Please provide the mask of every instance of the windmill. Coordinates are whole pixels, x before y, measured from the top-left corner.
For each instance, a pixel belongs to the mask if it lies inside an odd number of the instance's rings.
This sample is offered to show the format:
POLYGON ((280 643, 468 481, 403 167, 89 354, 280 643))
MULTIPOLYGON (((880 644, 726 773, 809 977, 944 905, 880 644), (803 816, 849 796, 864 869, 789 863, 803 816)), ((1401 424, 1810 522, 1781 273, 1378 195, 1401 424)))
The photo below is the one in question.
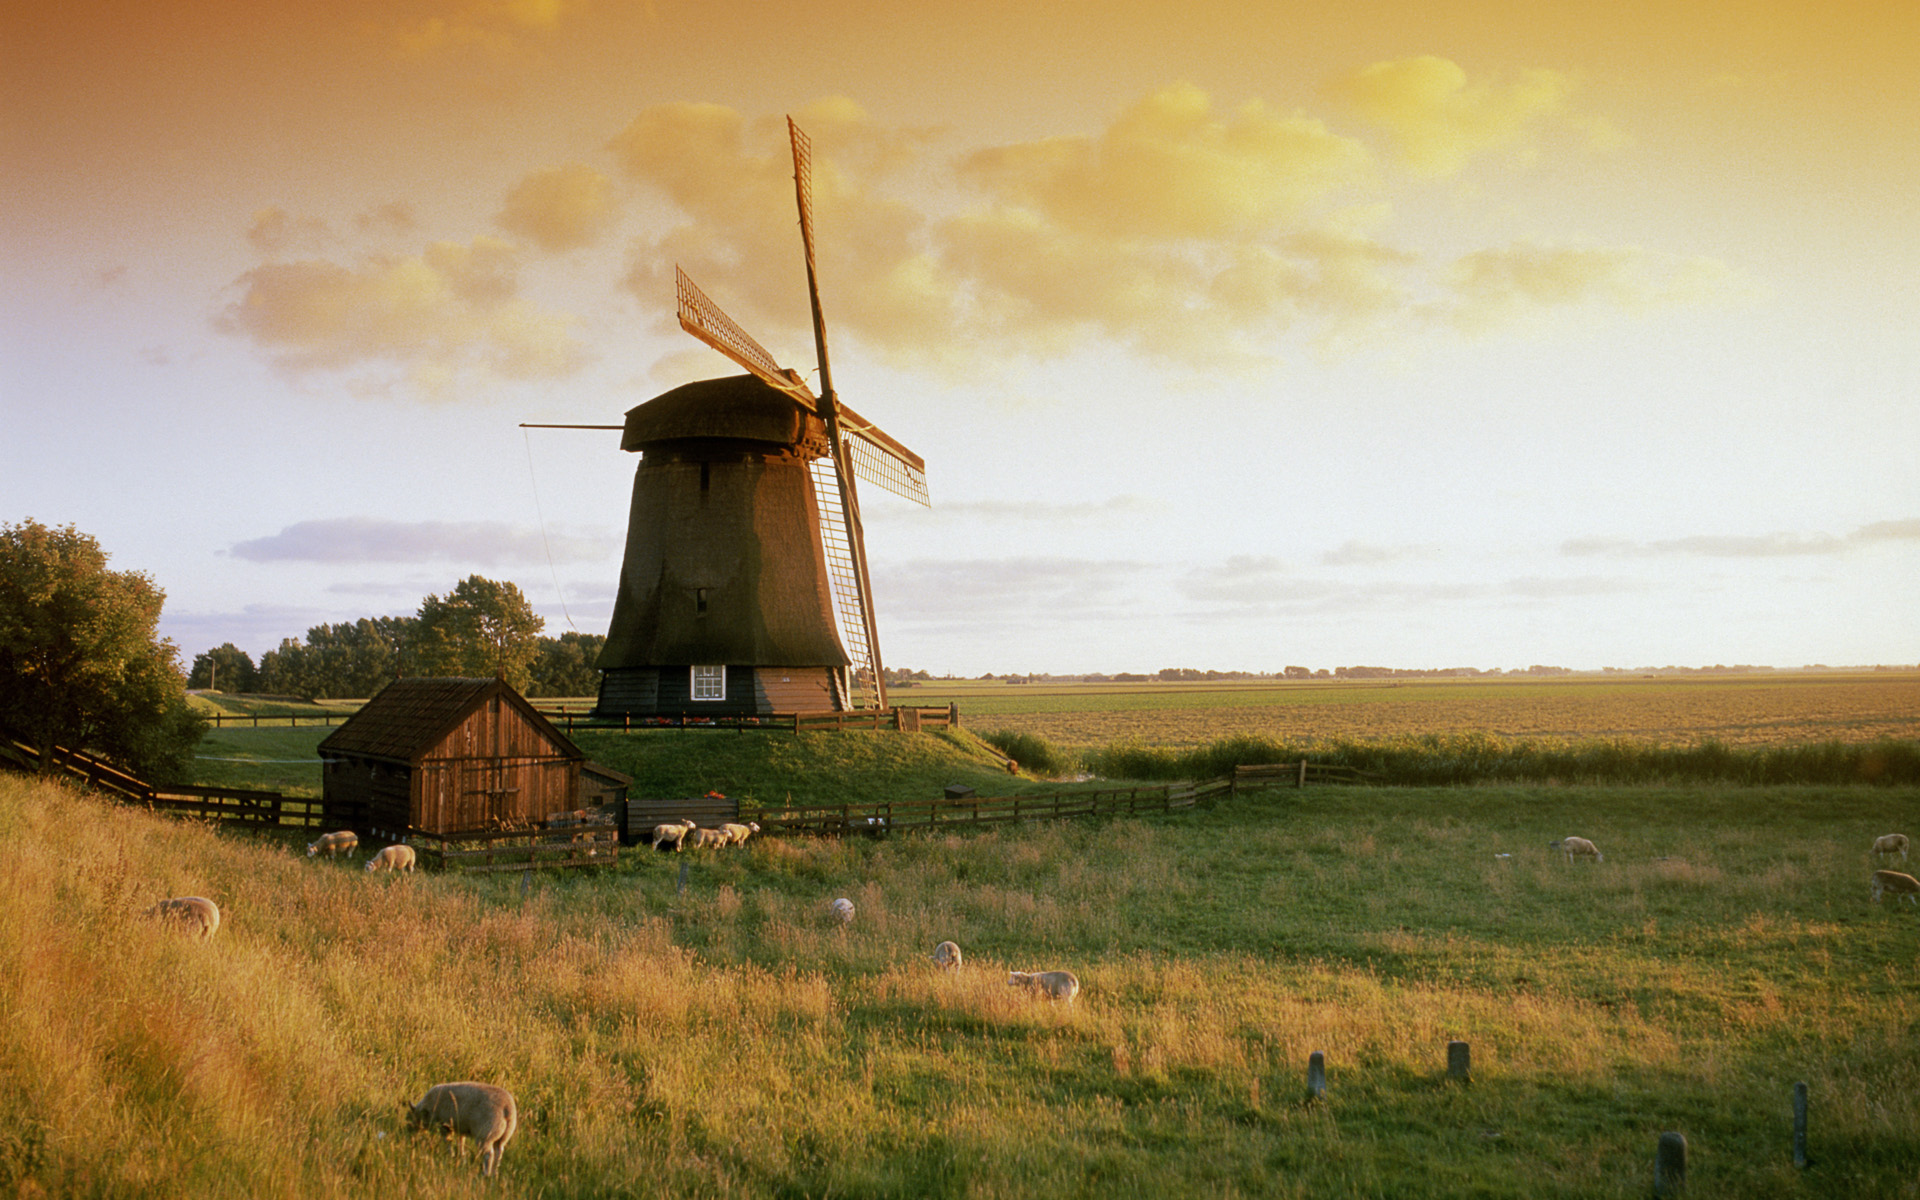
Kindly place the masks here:
POLYGON ((598 712, 605 715, 773 712, 817 708, 888 707, 855 476, 927 505, 924 460, 839 400, 833 386, 816 270, 811 201, 811 142, 789 118, 796 192, 817 359, 818 393, 776 359, 677 269, 677 313, 681 327, 746 369, 749 374, 683 385, 628 412, 621 448, 640 451, 620 589, 600 666, 603 673, 598 712))

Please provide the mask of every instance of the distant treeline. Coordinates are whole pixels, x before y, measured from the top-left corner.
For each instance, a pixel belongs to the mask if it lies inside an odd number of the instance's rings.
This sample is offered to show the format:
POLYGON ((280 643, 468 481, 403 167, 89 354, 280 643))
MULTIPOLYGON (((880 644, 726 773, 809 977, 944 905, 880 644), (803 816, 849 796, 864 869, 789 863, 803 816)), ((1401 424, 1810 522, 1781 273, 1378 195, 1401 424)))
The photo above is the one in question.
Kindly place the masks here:
POLYGON ((1125 742, 1075 755, 1029 733, 989 732, 984 738, 1028 769, 1049 775, 1081 770, 1107 779, 1156 780, 1208 779, 1230 774, 1235 766, 1295 762, 1305 758, 1321 764, 1350 766, 1382 775, 1387 783, 1408 786, 1476 785, 1498 783, 1720 783, 1746 785, 1815 784, 1920 784, 1920 741, 1887 739, 1863 743, 1825 742, 1794 746, 1732 747, 1713 741, 1679 747, 1618 740, 1503 739, 1483 734, 1405 736, 1371 743, 1344 739, 1301 744, 1258 737, 1232 737, 1197 748, 1170 749, 1125 742))
POLYGON ((314 699, 371 697, 396 677, 428 675, 483 677, 502 676, 524 694, 535 697, 597 695, 599 676, 594 665, 605 642, 604 636, 569 632, 556 637, 541 635, 544 624, 515 584, 470 576, 444 597, 427 595, 416 615, 365 618, 310 628, 305 639, 286 638, 256 662, 230 642, 195 657, 187 686, 236 693, 257 692, 314 699))

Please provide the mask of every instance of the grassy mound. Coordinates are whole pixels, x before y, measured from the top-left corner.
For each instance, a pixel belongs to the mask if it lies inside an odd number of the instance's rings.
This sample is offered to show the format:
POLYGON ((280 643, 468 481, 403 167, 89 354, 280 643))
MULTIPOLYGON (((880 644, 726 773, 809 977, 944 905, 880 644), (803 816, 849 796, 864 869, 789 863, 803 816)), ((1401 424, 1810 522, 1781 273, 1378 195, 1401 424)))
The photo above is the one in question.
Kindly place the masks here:
POLYGON ((1679 788, 1305 789, 1179 815, 903 834, 887 839, 758 839, 725 854, 633 855, 614 870, 538 879, 372 875, 245 836, 111 806, 52 784, 0 776, 0 1095, 0 1195, 190 1197, 470 1196, 479 1185, 470 1148, 404 1135, 399 1107, 436 1082, 475 1077, 515 1091, 522 1120, 495 1185, 502 1196, 1451 1195, 1609 1197, 1643 1196, 1659 1131, 1688 1134, 1695 1191, 1746 1197, 1912 1194, 1911 1147, 1920 1143, 1919 999, 1910 983, 1916 917, 1866 900, 1867 845, 1920 811, 1915 788, 1679 788), (154 900, 183 893, 215 897, 226 919, 210 944, 171 937, 139 916, 154 900), (1028 1000, 1004 985, 1007 969, 1072 968, 1085 986, 1073 1007, 1028 1000), (1811 1085, 1814 1169, 1789 1166, 1786 1115, 1793 1081, 1811 1085), (1564 864, 1544 842, 1575 831, 1601 843, 1606 863, 1564 864), (1328 1098, 1303 1105, 1305 1061, 1314 1049, 1328 1055, 1328 1098), (1472 1087, 1445 1084, 1446 1041, 1472 1044, 1472 1087), (960 972, 936 972, 926 956, 945 937, 966 948, 960 972), (845 928, 823 913, 835 895, 858 906, 845 928))

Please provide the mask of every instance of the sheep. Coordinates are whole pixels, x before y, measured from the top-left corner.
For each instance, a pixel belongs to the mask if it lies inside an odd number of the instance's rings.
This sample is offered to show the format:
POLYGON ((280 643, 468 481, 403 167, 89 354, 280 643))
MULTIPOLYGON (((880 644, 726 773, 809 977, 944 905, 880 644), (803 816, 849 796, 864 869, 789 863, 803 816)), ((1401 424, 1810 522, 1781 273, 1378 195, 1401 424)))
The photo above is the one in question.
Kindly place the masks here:
POLYGON ((1870 849, 1873 856, 1898 854, 1905 862, 1908 858, 1909 840, 1906 834, 1889 834, 1877 838, 1870 849))
POLYGON ((1080 990, 1080 982, 1071 971, 1057 970, 1033 973, 1011 972, 1008 979, 1008 985, 1022 987, 1034 992, 1045 994, 1049 999, 1073 1002, 1080 990))
POLYGON ((750 821, 744 824, 734 823, 723 824, 719 828, 729 836, 731 844, 736 845, 743 844, 751 834, 759 832, 761 827, 758 823, 750 821))
POLYGON ((517 1129, 517 1104, 511 1092, 498 1086, 474 1082, 457 1082, 433 1085, 416 1104, 403 1101, 411 1128, 443 1130, 449 1137, 464 1136, 479 1144, 483 1175, 493 1175, 509 1141, 517 1129))
POLYGON ((145 916, 161 919, 178 925, 203 941, 212 939, 220 924, 221 916, 217 905, 211 900, 196 896, 166 899, 146 910, 145 916))
POLYGON ((850 899, 842 897, 831 902, 829 908, 830 914, 843 924, 851 923, 854 915, 854 905, 850 899))
POLYGON ((936 966, 948 970, 957 970, 962 964, 963 957, 961 949, 955 942, 948 940, 938 944, 933 952, 932 960, 936 966))
POLYGON ((678 822, 655 825, 650 844, 656 849, 660 849, 664 844, 671 843, 673 849, 677 852, 682 849, 685 836, 690 831, 698 827, 692 819, 684 819, 678 822))
POLYGON ((411 846, 396 843, 385 847, 376 854, 370 857, 365 866, 366 871, 375 872, 384 870, 414 872, 417 857, 415 850, 411 846))
POLYGON ((1920 881, 1910 875, 1890 870, 1877 870, 1871 878, 1872 901, 1878 903, 1886 892, 1903 897, 1910 903, 1920 906, 1920 881))
POLYGON ((1567 861, 1571 862, 1577 857, 1591 858, 1597 862, 1604 862, 1604 856, 1591 841, 1581 837, 1571 836, 1549 843, 1549 848, 1562 850, 1567 861))
POLYGON ((320 853, 325 853, 330 859, 343 853, 351 857, 358 851, 358 838, 356 833, 351 830, 343 830, 323 835, 307 846, 307 853, 310 858, 320 853))
POLYGON ((697 827, 691 830, 688 836, 691 840, 690 844, 696 849, 709 848, 722 848, 730 844, 731 836, 721 828, 697 827))

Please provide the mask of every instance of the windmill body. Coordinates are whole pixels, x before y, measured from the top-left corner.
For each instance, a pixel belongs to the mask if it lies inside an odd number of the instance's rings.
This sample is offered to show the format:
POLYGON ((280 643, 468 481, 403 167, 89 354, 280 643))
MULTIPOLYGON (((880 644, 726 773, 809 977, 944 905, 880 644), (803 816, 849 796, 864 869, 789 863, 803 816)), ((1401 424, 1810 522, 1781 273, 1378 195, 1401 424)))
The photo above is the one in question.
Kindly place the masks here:
POLYGON ((820 535, 821 515, 809 463, 830 453, 824 421, 752 374, 687 383, 628 412, 621 447, 643 456, 636 472, 621 581, 604 653, 598 713, 611 716, 736 715, 846 708, 849 657, 837 634, 827 562, 820 535))

